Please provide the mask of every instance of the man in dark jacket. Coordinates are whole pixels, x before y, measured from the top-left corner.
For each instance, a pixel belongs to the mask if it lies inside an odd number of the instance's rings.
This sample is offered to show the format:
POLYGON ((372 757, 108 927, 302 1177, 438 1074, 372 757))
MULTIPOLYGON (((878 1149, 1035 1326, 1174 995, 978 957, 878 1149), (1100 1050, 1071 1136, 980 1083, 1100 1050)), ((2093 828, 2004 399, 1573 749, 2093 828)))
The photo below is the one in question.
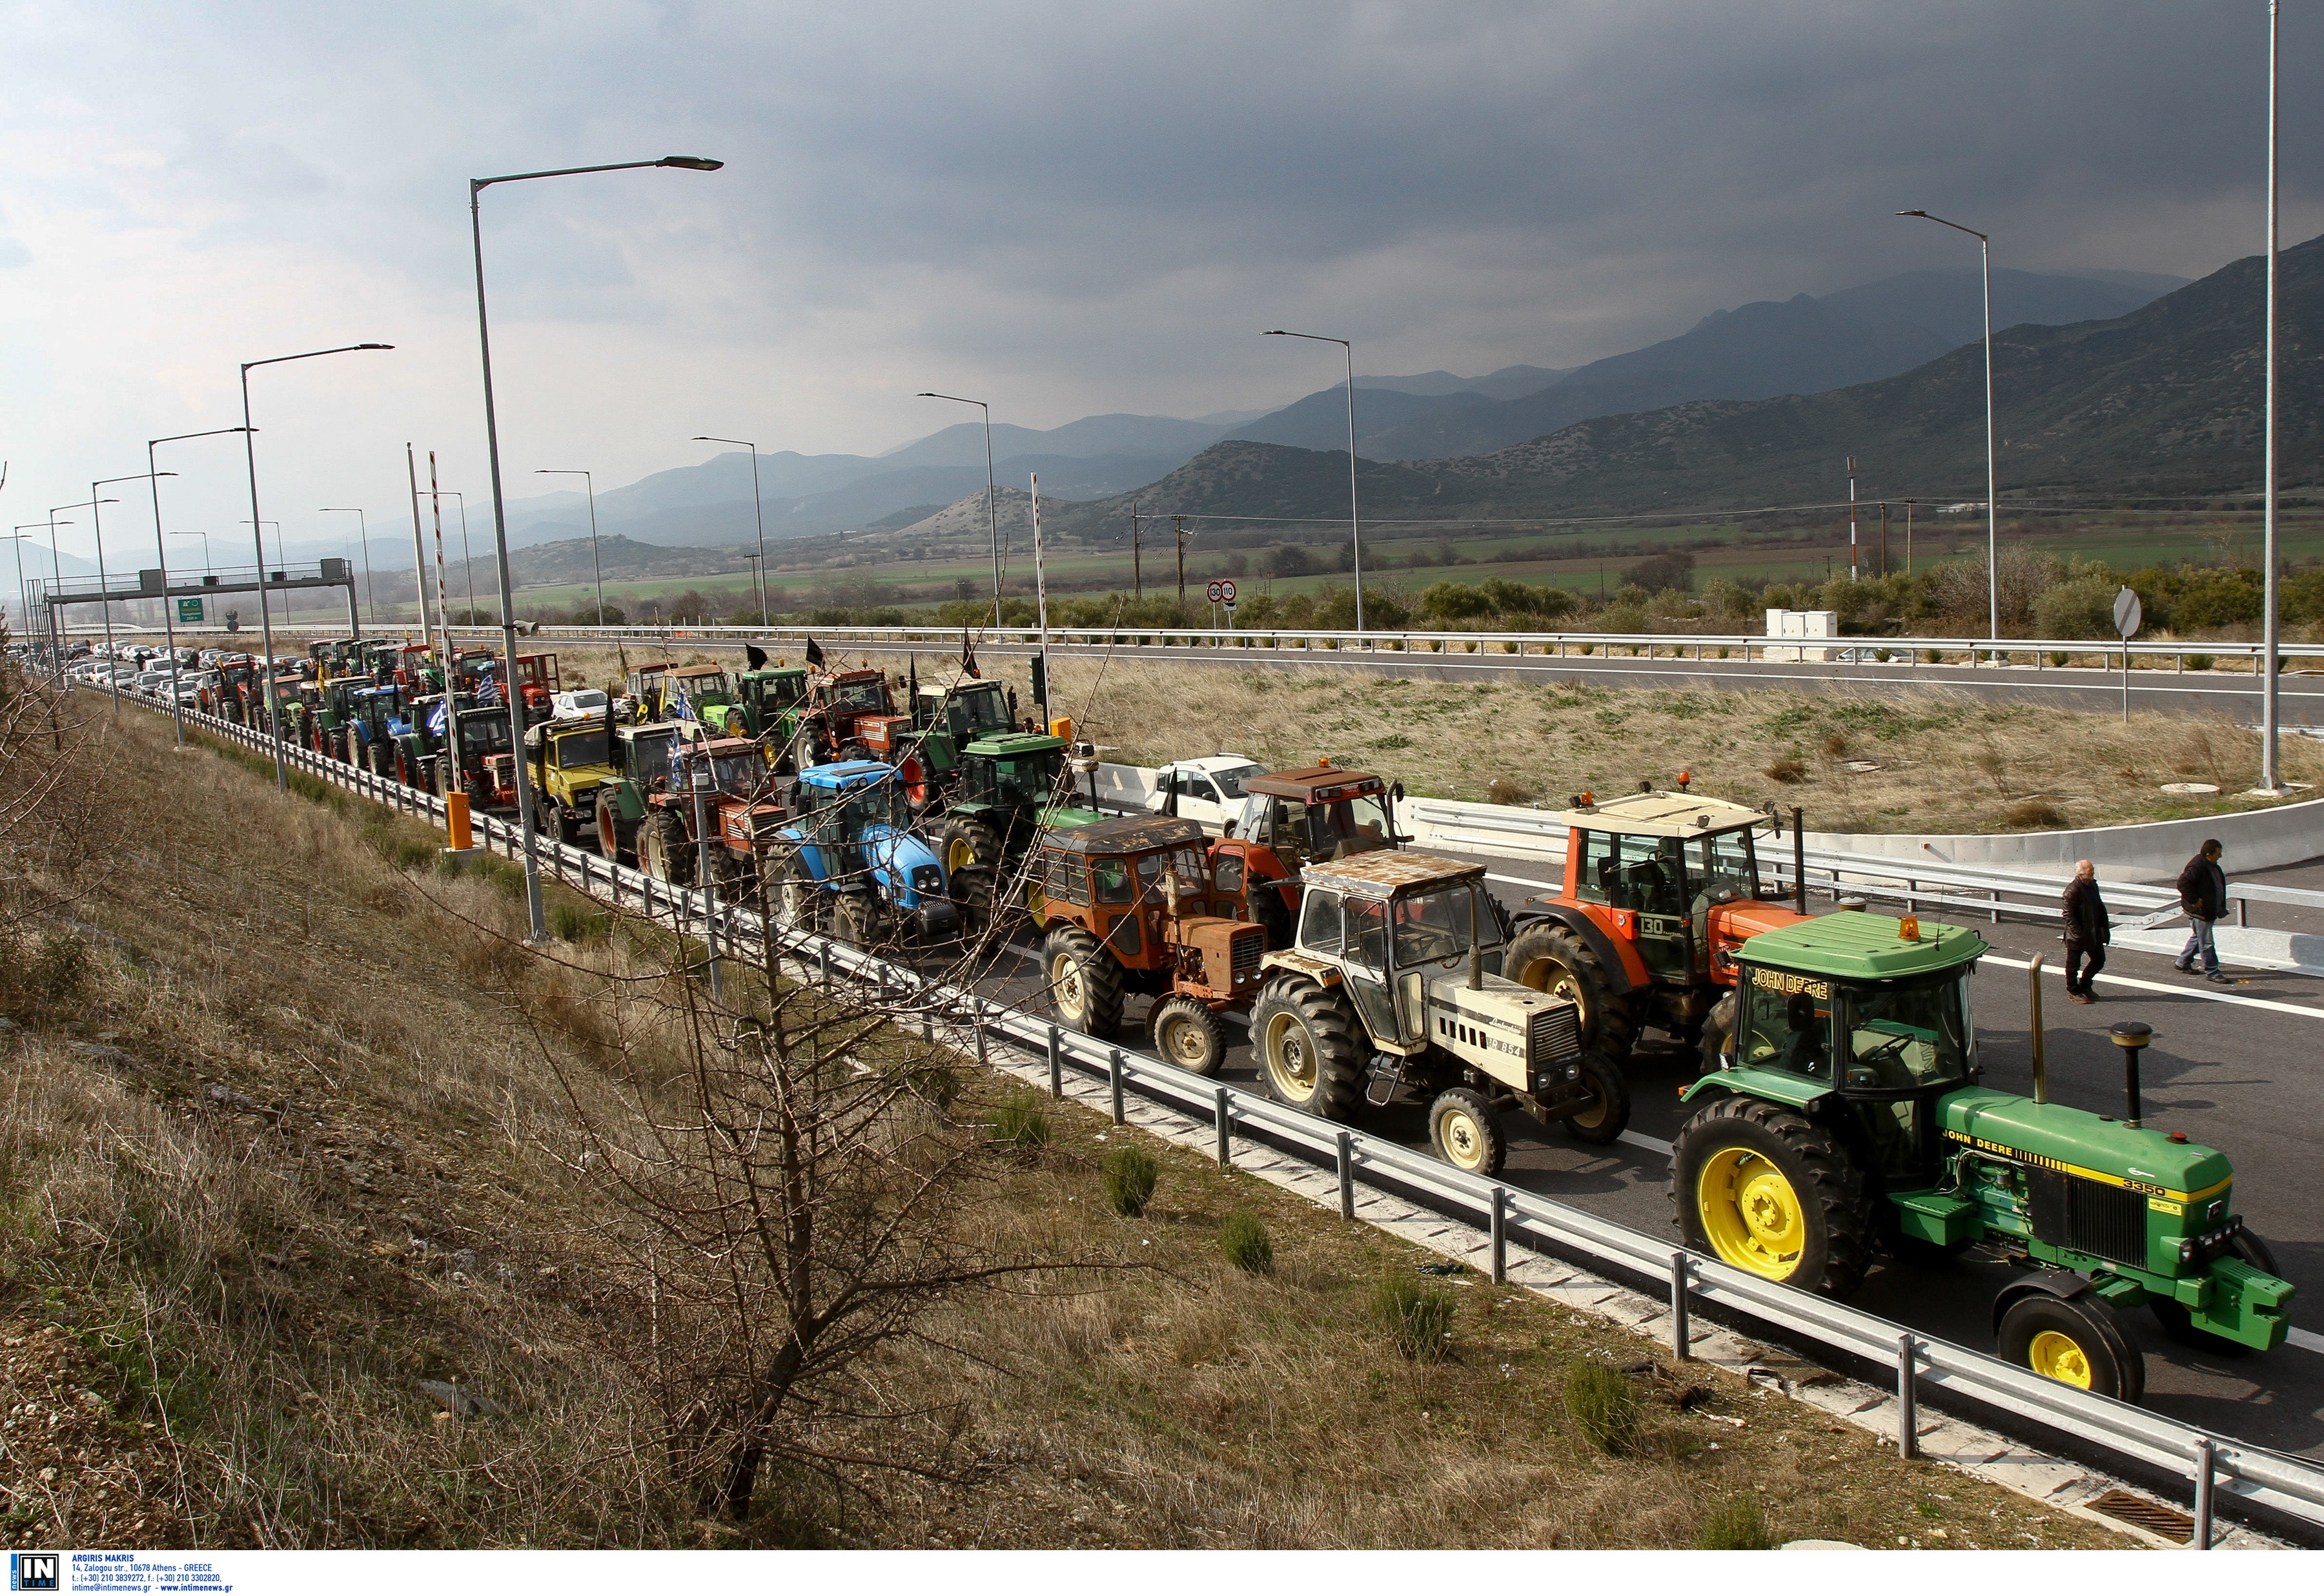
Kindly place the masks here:
POLYGON ((2228 979, 2220 973, 2214 935, 2215 922, 2226 912, 2227 884, 2219 862, 2223 851, 2220 842, 2206 839, 2198 855, 2190 861, 2176 882, 2183 911, 2188 915, 2191 928, 2190 938, 2174 963, 2178 970, 2188 973, 2199 953, 2202 958, 2204 979, 2215 983, 2228 984, 2228 979))
POLYGON ((2095 880, 2095 866, 2089 859, 2078 862, 2075 877, 2066 887, 2062 898, 2063 939, 2066 946, 2065 976, 2070 1001, 2085 1004, 2095 1001, 2092 981, 2106 963, 2106 946, 2110 942, 2111 927, 2107 911, 2095 880))

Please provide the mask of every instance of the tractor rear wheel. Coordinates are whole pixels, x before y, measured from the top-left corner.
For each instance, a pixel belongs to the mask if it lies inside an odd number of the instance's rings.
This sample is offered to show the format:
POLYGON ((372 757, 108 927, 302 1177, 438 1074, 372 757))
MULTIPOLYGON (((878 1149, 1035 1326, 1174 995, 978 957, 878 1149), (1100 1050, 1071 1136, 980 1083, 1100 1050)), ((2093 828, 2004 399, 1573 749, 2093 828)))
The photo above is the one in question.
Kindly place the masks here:
POLYGON ((600 796, 596 805, 596 847, 601 855, 611 862, 621 863, 624 852, 623 838, 618 807, 610 796, 600 796))
POLYGON ((2144 1397, 2144 1361, 2112 1305, 2089 1294, 2063 1298, 2030 1292, 2010 1306, 2001 1318, 1997 1337, 2000 1356, 2047 1378, 2134 1404, 2144 1397))
POLYGON ((1596 1053, 1585 1053, 1579 1062, 1582 1079, 1596 1093, 1596 1102, 1560 1121, 1563 1131, 1571 1139, 1590 1145, 1609 1145, 1626 1130, 1632 1111, 1623 1071, 1609 1060, 1596 1053))
POLYGON ((869 892, 851 892, 839 895, 835 911, 835 934, 838 940, 855 948, 869 949, 876 946, 881 937, 881 918, 878 901, 869 892))
POLYGON ((964 934, 972 935, 983 929, 995 916, 998 881, 1004 866, 1005 842, 999 829, 978 815, 947 816, 937 835, 936 848, 953 899, 961 909, 964 934))
POLYGON ((1465 1172, 1489 1176, 1499 1172, 1506 1156, 1507 1141, 1489 1102, 1483 1093, 1467 1087, 1455 1087, 1439 1093, 1429 1109, 1429 1130, 1432 1142, 1440 1158, 1465 1172))
POLYGON ((1076 1030, 1095 1037, 1107 1037, 1120 1028, 1123 1006, 1123 972, 1115 958, 1093 935, 1078 927, 1065 926, 1051 931, 1045 940, 1043 963, 1050 996, 1061 1019, 1076 1030))
MULTIPOLYGON (((2165 1333, 2175 1342, 2220 1356, 2236 1357, 2246 1354, 2254 1349, 2196 1326, 2187 1307, 2174 1300, 2150 1296, 2149 1305, 2165 1333)), ((2230 1241, 2234 1255, 2243 1262, 2267 1274, 2282 1276, 2267 1243, 2253 1233, 2238 1231, 2230 1241)))
POLYGON ((1251 1013, 1251 1035, 1268 1089, 1279 1102, 1324 1119, 1344 1122, 1351 1119, 1364 1091, 1365 1033, 1347 1000, 1304 976, 1278 976, 1263 988, 1251 1013))
POLYGON ((1862 1174, 1830 1133, 1788 1108, 1764 1100, 1724 1094, 1691 1118, 1678 1133, 1673 1153, 1672 1194, 1685 1243, 1752 1273, 1840 1300, 1860 1287, 1868 1263, 1873 1219, 1862 1174))
POLYGON ((646 873, 657 880, 680 885, 691 884, 694 874, 694 850, 688 842, 682 821, 672 812, 665 808, 651 811, 641 824, 637 839, 640 862, 646 873))
POLYGON ((1574 1002, 1579 1007, 1583 1046, 1618 1063, 1628 1057, 1636 1044, 1638 1027, 1628 995, 1618 993, 1598 955, 1575 932, 1554 921, 1541 919, 1521 928, 1509 944, 1504 957, 1504 973, 1525 986, 1574 1002))
POLYGON ((1148 1021, 1157 1053, 1166 1063, 1202 1076, 1214 1075, 1221 1066, 1229 1042, 1223 1023, 1209 1005, 1191 997, 1174 994, 1156 1005, 1148 1021))

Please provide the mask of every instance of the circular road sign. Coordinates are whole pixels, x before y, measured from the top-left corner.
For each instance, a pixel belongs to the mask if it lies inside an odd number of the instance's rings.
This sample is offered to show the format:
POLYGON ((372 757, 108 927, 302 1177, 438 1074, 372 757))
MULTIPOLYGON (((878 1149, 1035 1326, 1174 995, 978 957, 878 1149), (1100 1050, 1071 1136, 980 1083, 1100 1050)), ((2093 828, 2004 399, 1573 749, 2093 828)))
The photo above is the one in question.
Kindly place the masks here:
POLYGON ((1206 595, 1208 603, 1216 604, 1222 602, 1222 585, 1220 581, 1213 580, 1207 585, 1206 595))
POLYGON ((1216 586, 1219 601, 1231 607, 1236 604, 1237 589, 1235 582, 1231 579, 1222 579, 1216 586))
POLYGON ((2118 634, 2126 640, 2136 633, 2143 624, 2143 606, 2138 595, 2131 588, 2124 586, 2120 590, 2115 602, 2113 614, 2118 634))

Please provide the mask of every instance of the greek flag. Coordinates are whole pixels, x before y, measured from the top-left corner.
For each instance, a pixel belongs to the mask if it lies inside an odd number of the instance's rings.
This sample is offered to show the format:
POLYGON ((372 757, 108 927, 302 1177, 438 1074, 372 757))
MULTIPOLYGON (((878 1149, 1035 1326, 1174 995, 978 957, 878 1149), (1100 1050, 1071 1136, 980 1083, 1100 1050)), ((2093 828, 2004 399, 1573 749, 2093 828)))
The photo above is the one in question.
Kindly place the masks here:
POLYGON ((448 698, 438 703, 428 721, 427 727, 431 735, 441 736, 446 733, 447 723, 447 709, 448 698))
POLYGON ((497 705, 500 701, 500 694, 497 680, 492 674, 486 673, 481 678, 476 696, 479 706, 497 705))
POLYGON ((672 714, 674 718, 690 720, 695 718, 695 713, 685 688, 681 686, 674 700, 672 714))

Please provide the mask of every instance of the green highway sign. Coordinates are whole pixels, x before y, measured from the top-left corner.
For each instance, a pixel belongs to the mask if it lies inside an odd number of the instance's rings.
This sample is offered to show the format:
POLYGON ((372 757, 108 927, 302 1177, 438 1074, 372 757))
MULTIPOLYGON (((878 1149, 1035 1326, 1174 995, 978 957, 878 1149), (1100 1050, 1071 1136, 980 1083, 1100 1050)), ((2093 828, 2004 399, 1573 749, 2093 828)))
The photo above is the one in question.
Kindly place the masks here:
POLYGON ((178 600, 178 622, 182 624, 195 624, 202 623, 204 618, 204 600, 199 597, 184 597, 178 600))

